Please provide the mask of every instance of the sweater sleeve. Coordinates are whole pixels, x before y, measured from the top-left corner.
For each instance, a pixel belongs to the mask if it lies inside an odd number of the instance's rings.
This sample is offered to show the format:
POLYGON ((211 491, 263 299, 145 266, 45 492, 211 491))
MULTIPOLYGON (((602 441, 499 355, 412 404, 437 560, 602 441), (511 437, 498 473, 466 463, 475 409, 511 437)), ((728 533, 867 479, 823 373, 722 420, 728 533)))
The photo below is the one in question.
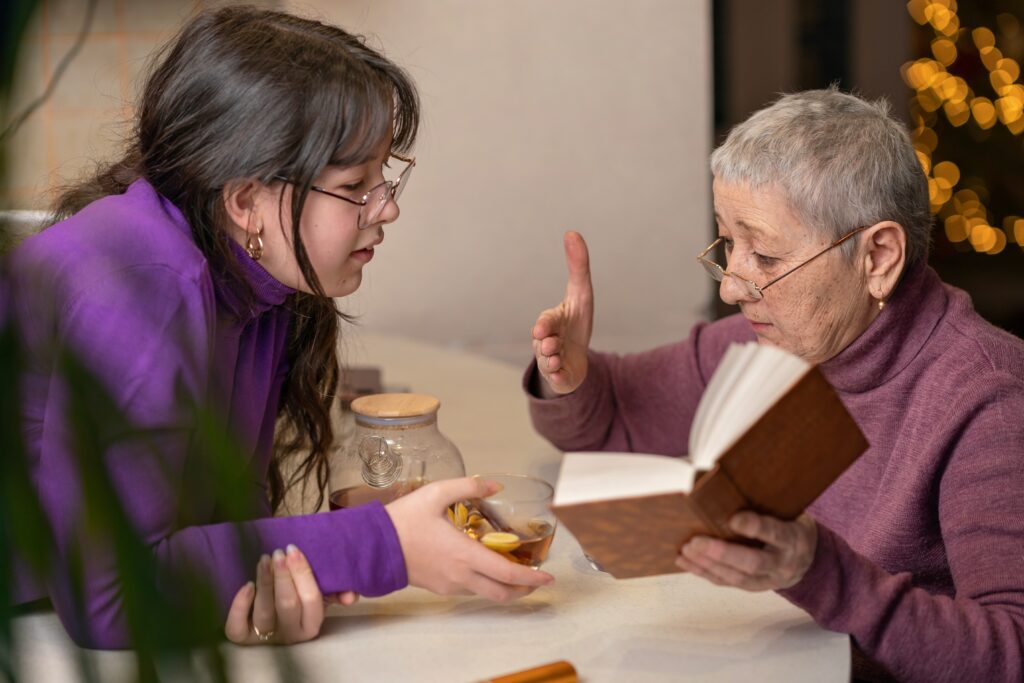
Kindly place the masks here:
POLYGON ((809 612, 824 628, 849 633, 864 652, 901 681, 1024 681, 1024 552, 1021 548, 1024 527, 1024 426, 1020 419, 1024 406, 1018 391, 996 397, 967 417, 938 486, 938 520, 955 589, 954 595, 935 595, 917 586, 911 573, 889 573, 850 547, 842 538, 819 524, 819 542, 811 568, 800 583, 780 594, 809 612))
POLYGON ((711 325, 697 324, 686 340, 640 353, 620 355, 588 351, 588 375, 574 393, 543 400, 531 389, 541 380, 535 361, 528 367, 523 383, 534 428, 557 447, 566 451, 588 450, 638 452, 672 455, 687 454, 690 428, 699 400, 728 343, 746 338, 742 318, 731 318, 711 325))
MULTIPOLYGON (((203 505, 202 467, 194 467, 192 414, 182 399, 205 400, 212 352, 215 306, 209 277, 187 278, 166 268, 150 266, 141 271, 128 270, 89 283, 79 282, 56 319, 59 342, 73 351, 106 388, 138 433, 109 435, 103 458, 112 483, 131 524, 151 551, 161 576, 189 570, 212 584, 223 617, 237 589, 254 576, 257 557, 293 542, 308 556, 323 593, 351 590, 373 597, 403 587, 408 581, 397 535, 384 508, 380 504, 322 514, 181 527, 180 519, 203 517, 188 509, 193 503, 203 505), (255 542, 243 545, 243 535, 255 542)), ((81 645, 106 649, 131 646, 118 568, 111 547, 92 538, 83 542, 81 474, 68 417, 72 399, 59 373, 50 376, 37 469, 41 501, 52 524, 57 545, 57 571, 50 584, 51 599, 71 637, 81 645), (84 610, 75 609, 73 581, 67 569, 77 552, 82 554, 84 610)))

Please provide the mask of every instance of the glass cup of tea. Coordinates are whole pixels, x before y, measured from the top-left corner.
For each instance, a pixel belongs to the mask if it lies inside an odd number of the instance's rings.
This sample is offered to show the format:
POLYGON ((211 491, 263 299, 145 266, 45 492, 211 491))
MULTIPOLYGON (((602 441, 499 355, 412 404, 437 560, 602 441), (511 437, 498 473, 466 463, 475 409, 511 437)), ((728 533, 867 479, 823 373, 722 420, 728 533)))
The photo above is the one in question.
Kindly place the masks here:
POLYGON ((496 482, 503 488, 487 498, 466 500, 455 504, 448 509, 449 518, 456 527, 485 546, 512 561, 536 569, 546 560, 556 526, 556 520, 550 508, 554 488, 546 481, 525 475, 503 474, 477 475, 482 479, 496 482))

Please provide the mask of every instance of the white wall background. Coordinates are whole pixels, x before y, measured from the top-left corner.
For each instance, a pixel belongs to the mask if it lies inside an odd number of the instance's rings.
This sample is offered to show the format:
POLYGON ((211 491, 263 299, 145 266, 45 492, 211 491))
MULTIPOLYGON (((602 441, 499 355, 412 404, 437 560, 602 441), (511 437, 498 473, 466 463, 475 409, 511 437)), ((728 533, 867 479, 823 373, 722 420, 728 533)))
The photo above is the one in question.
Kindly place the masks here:
MULTIPOLYGON (((566 282, 560 235, 569 228, 583 232, 590 246, 597 305, 594 346, 611 350, 638 350, 683 337, 711 297, 712 283, 694 262, 694 255, 710 241, 711 50, 710 0, 258 0, 262 5, 282 5, 368 35, 372 43, 410 71, 420 87, 424 118, 417 150, 420 165, 402 201, 403 214, 366 270, 363 288, 342 305, 361 316, 365 328, 479 352, 520 364, 530 357, 530 330, 538 312, 559 302, 566 282)), ((121 121, 130 120, 136 75, 148 55, 201 5, 193 0, 99 0, 93 31, 52 98, 12 139, 10 175, 3 183, 14 208, 45 208, 47 189, 74 177, 96 160, 115 156, 121 121)), ((19 85, 11 111, 18 111, 41 91, 81 26, 85 3, 47 1, 37 15, 19 61, 19 85)))
POLYGON ((346 310, 360 315, 365 328, 468 349, 520 364, 530 357, 530 330, 538 312, 560 301, 566 281, 561 236, 566 229, 580 230, 589 243, 597 305, 594 347, 622 351, 638 350, 681 338, 704 312, 713 284, 693 259, 710 240, 710 181, 707 164, 712 134, 710 14, 709 0, 350 0, 339 2, 286 3, 296 11, 317 16, 362 34, 410 72, 419 86, 424 113, 416 174, 402 198, 402 214, 365 272, 362 289, 342 303, 346 310))

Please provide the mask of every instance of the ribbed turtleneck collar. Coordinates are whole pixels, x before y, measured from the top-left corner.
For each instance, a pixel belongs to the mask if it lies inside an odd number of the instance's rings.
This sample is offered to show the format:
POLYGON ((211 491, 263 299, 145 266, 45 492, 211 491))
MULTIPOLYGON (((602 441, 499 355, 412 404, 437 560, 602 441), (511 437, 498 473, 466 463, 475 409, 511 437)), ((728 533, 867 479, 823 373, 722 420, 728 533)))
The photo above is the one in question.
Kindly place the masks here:
POLYGON ((906 273, 883 310, 862 334, 836 356, 819 366, 830 383, 839 391, 850 393, 861 393, 886 383, 907 366, 921 350, 947 308, 947 294, 937 274, 922 262, 906 273))
POLYGON ((248 308, 249 318, 254 318, 273 307, 281 305, 289 295, 295 293, 294 289, 278 281, 256 261, 249 256, 245 249, 230 239, 230 245, 239 265, 239 269, 250 289, 251 293, 237 282, 228 283, 222 295, 226 303, 232 305, 239 317, 246 317, 242 309, 248 308))
MULTIPOLYGON (((229 240, 230 246, 238 264, 238 270, 245 282, 242 282, 214 274, 218 303, 232 315, 240 320, 250 320, 257 317, 269 309, 282 304, 289 295, 295 293, 294 289, 278 281, 233 240, 229 240)), ((181 210, 168 199, 158 194, 152 186, 144 179, 139 179, 130 186, 129 191, 147 191, 158 197, 163 210, 170 220, 191 239, 192 235, 190 227, 181 210)))

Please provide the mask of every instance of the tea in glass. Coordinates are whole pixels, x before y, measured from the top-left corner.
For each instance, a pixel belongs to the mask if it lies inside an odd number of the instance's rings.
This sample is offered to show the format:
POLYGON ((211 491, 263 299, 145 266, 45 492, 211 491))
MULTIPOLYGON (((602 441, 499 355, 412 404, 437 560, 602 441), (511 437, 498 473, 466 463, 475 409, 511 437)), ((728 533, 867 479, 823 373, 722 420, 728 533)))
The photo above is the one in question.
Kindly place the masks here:
POLYGON ((457 503, 449 508, 448 515, 454 525, 472 538, 516 563, 538 569, 546 559, 553 539, 556 522, 550 507, 553 489, 547 482, 527 476, 526 475, 481 475, 482 479, 494 481, 502 485, 502 490, 485 499, 474 499, 457 503))

